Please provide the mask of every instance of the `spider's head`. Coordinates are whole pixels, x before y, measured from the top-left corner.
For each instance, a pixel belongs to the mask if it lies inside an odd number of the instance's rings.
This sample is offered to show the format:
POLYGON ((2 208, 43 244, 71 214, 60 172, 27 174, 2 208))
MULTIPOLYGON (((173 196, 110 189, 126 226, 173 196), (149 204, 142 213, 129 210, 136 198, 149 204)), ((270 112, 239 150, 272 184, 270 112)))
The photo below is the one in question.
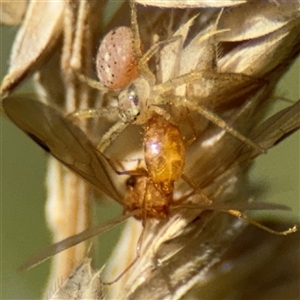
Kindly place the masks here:
POLYGON ((118 97, 120 117, 123 122, 128 123, 135 122, 140 115, 146 113, 146 102, 149 96, 150 92, 150 88, 148 82, 143 78, 138 78, 126 89, 121 92, 118 97))

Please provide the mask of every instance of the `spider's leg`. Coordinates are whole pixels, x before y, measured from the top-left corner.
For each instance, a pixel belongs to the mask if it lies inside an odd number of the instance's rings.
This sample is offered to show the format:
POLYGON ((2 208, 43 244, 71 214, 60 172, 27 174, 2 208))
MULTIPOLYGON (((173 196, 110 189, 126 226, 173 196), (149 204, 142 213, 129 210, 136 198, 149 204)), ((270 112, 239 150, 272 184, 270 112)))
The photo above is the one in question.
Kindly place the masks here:
MULTIPOLYGON (((265 153, 266 151, 263 147, 253 141, 245 136, 235 129, 220 117, 210 110, 204 107, 203 105, 191 103, 187 99, 183 105, 185 105, 191 110, 197 111, 198 113, 202 115, 207 119, 212 122, 216 125, 225 130, 233 136, 235 137, 244 143, 252 147, 258 151, 260 153, 265 153)), ((180 106, 181 104, 182 106, 182 99, 181 97, 179 104, 181 102, 180 106)))
POLYGON ((102 154, 106 149, 117 137, 123 130, 127 127, 128 123, 124 123, 124 122, 120 120, 111 127, 103 136, 101 140, 96 147, 102 154))

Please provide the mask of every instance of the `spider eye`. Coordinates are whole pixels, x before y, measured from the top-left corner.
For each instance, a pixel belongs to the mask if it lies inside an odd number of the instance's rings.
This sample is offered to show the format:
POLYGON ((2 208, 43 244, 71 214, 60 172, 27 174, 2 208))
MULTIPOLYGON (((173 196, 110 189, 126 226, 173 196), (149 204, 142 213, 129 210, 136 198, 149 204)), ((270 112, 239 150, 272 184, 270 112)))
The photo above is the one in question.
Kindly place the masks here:
POLYGON ((131 102, 133 105, 138 106, 139 102, 139 98, 137 94, 137 91, 135 85, 131 85, 128 89, 127 95, 128 93, 128 98, 131 102))
POLYGON ((140 103, 135 86, 131 85, 128 89, 121 92, 119 96, 119 107, 121 119, 125 122, 131 122, 135 120, 140 113, 140 103))

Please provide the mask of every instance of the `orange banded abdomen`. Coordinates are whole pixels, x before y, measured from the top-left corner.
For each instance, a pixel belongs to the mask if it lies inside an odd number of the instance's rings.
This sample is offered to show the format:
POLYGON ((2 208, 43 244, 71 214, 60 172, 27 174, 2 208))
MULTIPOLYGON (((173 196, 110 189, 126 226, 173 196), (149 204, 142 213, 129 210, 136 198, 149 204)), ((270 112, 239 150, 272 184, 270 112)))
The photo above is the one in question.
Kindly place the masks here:
POLYGON ((180 132, 178 126, 174 125, 158 114, 155 114, 148 122, 145 130, 144 143, 145 161, 149 175, 155 184, 160 185, 163 191, 170 194, 173 190, 174 181, 180 178, 183 171, 185 160, 185 150, 183 140, 180 132))

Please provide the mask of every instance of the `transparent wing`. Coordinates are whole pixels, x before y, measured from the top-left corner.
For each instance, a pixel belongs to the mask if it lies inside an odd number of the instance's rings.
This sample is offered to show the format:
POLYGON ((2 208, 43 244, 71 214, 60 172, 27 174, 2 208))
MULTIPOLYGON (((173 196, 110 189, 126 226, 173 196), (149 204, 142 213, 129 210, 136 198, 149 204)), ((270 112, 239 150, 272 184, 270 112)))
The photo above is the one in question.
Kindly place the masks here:
MULTIPOLYGON (((219 135, 223 131, 212 131, 212 138, 218 137, 217 141, 208 145, 205 141, 206 136, 202 139, 200 138, 187 149, 187 155, 193 163, 189 165, 189 160, 186 161, 185 175, 192 179, 197 178, 197 183, 201 188, 205 187, 226 171, 230 177, 230 170, 235 173, 237 165, 243 167, 251 162, 253 159, 261 154, 255 149, 246 146, 237 141, 233 140, 231 136, 227 135, 219 135), (217 158, 215 153, 218 153, 217 158)), ((268 150, 275 146, 300 128, 300 99, 296 103, 272 116, 252 130, 249 137, 252 141, 261 145, 264 149, 268 150)), ((250 116, 249 109, 251 106, 243 108, 239 111, 239 119, 246 125, 248 119, 247 114, 250 116)), ((243 129, 241 122, 237 124, 243 129)))
POLYGON ((22 130, 26 133, 45 150, 50 153, 62 163, 113 199, 121 203, 121 199, 113 182, 112 177, 116 174, 108 163, 103 154, 97 151, 86 135, 81 129, 70 122, 65 118, 55 109, 38 101, 31 99, 29 96, 23 95, 21 96, 11 96, 3 100, 3 108, 8 117, 22 130))
MULTIPOLYGON (((270 149, 275 146, 300 128, 300 99, 296 103, 286 108, 275 114, 269 118, 256 128, 253 131, 250 138, 261 145, 266 149, 270 149)), ((259 155, 256 151, 245 149, 238 159, 240 163, 246 162, 250 157, 253 158, 259 155)))
POLYGON ((120 216, 102 224, 97 225, 81 232, 81 233, 74 235, 54 244, 35 254, 30 257, 24 262, 20 268, 20 271, 28 270, 50 258, 55 255, 69 248, 89 239, 95 236, 103 233, 111 229, 117 225, 124 221, 139 211, 137 211, 130 214, 120 216))
POLYGON ((254 131, 253 135, 256 141, 260 143, 267 149, 271 148, 277 144, 282 141, 295 131, 299 130, 300 126, 300 99, 296 103, 282 110, 269 118, 264 122, 254 131))

